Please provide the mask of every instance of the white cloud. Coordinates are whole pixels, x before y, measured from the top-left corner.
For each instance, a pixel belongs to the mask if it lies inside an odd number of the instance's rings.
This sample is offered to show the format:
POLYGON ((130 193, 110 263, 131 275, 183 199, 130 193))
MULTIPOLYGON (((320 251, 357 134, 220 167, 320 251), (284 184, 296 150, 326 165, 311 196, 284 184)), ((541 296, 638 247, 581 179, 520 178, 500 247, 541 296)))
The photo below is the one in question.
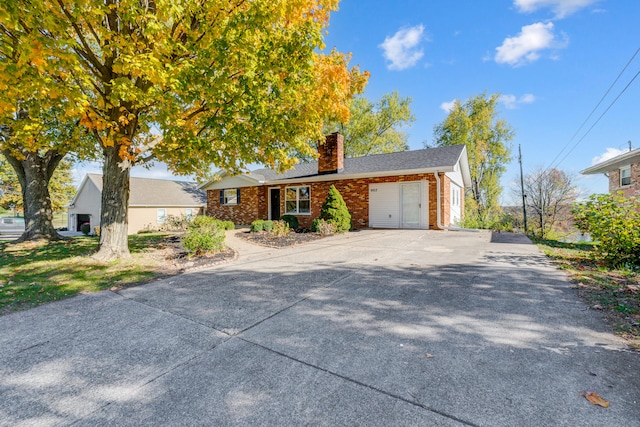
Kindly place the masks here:
POLYGON ((440 107, 444 112, 449 113, 453 108, 455 104, 456 100, 455 98, 454 100, 447 102, 445 102, 441 103, 440 107))
POLYGON ((507 95, 501 95, 498 101, 502 102, 507 109, 517 109, 520 105, 533 103, 536 99, 535 95, 531 94, 525 94, 518 98, 514 95, 509 94, 507 95))
POLYGON ((601 0, 514 0, 514 5, 520 12, 527 13, 535 12, 540 9, 548 8, 552 10, 556 19, 560 19, 572 14, 601 0))
POLYGON ((399 30, 391 37, 386 37, 383 43, 378 46, 383 50, 383 55, 386 60, 390 62, 386 67, 390 70, 401 70, 409 68, 417 64, 424 54, 423 50, 419 48, 420 43, 424 40, 428 41, 424 34, 424 26, 421 24, 416 26, 407 28, 403 28, 399 30))
POLYGON ((520 34, 514 37, 509 37, 505 39, 502 45, 496 48, 495 62, 500 63, 505 63, 514 66, 519 66, 536 61, 540 58, 542 50, 554 48, 561 48, 566 46, 566 40, 563 44, 557 41, 553 32, 554 25, 551 22, 547 23, 537 23, 522 27, 520 34))
POLYGON ((593 158, 592 159, 591 165, 593 165, 604 162, 605 161, 613 158, 625 153, 629 151, 627 150, 622 150, 615 148, 608 147, 604 153, 600 155, 593 158))

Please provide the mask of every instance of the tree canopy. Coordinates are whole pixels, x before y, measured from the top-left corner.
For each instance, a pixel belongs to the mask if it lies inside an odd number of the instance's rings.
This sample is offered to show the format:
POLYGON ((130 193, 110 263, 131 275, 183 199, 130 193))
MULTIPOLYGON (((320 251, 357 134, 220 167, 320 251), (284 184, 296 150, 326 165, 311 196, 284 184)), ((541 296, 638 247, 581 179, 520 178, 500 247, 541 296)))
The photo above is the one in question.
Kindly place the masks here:
POLYGON ((510 160, 510 142, 514 136, 514 132, 506 121, 498 118, 496 110, 499 94, 488 95, 484 93, 473 97, 463 102, 456 100, 447 118, 434 128, 434 138, 437 146, 446 146, 463 144, 467 147, 472 185, 470 192, 472 197, 465 201, 465 220, 470 220, 479 226, 488 227, 499 211, 499 197, 501 193, 500 178, 506 169, 506 165, 510 160))
POLYGON ((400 129, 405 126, 410 126, 415 120, 415 116, 411 113, 410 106, 412 101, 411 97, 401 98, 398 91, 383 95, 381 99, 374 103, 363 96, 357 96, 350 102, 350 118, 348 122, 338 122, 329 124, 325 128, 326 135, 337 130, 344 136, 344 147, 345 157, 357 157, 369 155, 403 151, 408 149, 408 135, 400 129))
MULTIPOLYGON (((130 167, 156 159, 164 161, 173 172, 195 174, 207 172, 211 165, 237 172, 250 163, 259 162, 285 170, 296 162, 293 153, 312 154, 308 141, 322 138, 322 124, 329 120, 347 121, 349 114, 348 103, 353 95, 362 91, 369 75, 356 67, 348 68, 350 56, 334 50, 327 54, 320 53, 330 12, 337 8, 338 0, 207 0, 155 0, 45 0, 34 2, 23 0, 2 0, 1 24, 16 36, 14 43, 23 53, 22 61, 32 64, 31 72, 65 82, 54 87, 66 116, 77 117, 80 125, 95 137, 104 156, 102 214, 99 258, 106 259, 127 256, 126 225, 130 167)), ((34 78, 35 83, 19 87, 19 93, 32 93, 44 83, 34 78)))

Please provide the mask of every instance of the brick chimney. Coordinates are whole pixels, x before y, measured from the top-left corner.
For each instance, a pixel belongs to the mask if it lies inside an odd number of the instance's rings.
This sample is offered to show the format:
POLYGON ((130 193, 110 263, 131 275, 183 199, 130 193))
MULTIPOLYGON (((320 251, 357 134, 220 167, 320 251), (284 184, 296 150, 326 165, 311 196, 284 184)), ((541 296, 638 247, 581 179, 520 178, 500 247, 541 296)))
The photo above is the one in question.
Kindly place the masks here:
POLYGON ((329 174, 341 172, 344 170, 344 152, 343 135, 338 132, 335 132, 326 136, 324 143, 318 145, 318 151, 319 157, 318 162, 318 174, 329 174))

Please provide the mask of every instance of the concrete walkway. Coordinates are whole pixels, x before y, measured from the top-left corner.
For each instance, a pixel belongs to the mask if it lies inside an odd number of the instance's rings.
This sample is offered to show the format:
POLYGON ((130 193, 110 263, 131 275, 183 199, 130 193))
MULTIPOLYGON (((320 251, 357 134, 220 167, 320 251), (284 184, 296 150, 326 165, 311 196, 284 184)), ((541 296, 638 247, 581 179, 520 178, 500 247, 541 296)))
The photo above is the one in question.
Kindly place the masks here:
POLYGON ((629 351, 606 327, 600 316, 581 303, 561 272, 553 268, 526 238, 486 233, 368 230, 327 238, 289 249, 260 248, 230 236, 228 241, 241 255, 236 261, 208 270, 181 275, 122 291, 90 294, 0 317, 0 425, 83 425, 187 425, 329 425, 370 426, 420 425, 429 426, 640 426, 640 354, 629 351), (591 405, 580 393, 595 391, 612 404, 608 409, 591 405))

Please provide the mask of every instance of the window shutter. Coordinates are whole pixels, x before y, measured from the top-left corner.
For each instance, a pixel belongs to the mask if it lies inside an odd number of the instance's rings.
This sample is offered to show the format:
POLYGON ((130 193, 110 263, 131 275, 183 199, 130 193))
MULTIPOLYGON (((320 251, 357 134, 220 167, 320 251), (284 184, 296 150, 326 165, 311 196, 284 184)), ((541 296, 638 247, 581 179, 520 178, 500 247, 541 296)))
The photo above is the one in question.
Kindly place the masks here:
POLYGON ((237 188, 237 204, 240 204, 241 198, 240 200, 240 195, 241 191, 240 188, 237 188))
POLYGON ((220 198, 220 205, 224 205, 224 190, 220 190, 219 196, 220 198))

